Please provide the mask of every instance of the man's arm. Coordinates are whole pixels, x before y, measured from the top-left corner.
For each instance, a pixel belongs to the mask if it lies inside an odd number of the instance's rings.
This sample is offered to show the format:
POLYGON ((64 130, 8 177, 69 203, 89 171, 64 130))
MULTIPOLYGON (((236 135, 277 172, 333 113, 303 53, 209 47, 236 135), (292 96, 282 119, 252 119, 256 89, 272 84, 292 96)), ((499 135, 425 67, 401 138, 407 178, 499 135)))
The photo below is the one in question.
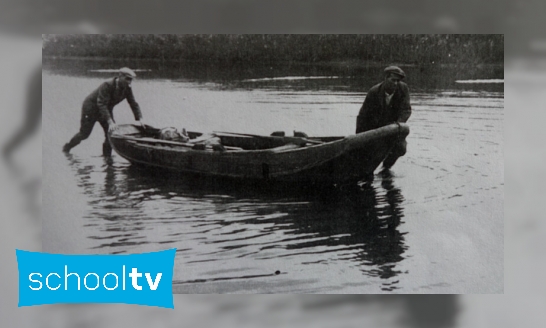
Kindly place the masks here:
POLYGON ((375 120, 373 112, 374 112, 374 108, 378 106, 378 92, 372 88, 368 93, 361 108, 357 117, 356 133, 364 132, 370 130, 374 128, 375 120))
POLYGON ((402 99, 399 115, 398 122, 407 122, 407 121, 411 115, 412 109, 411 110, 410 98, 409 89, 407 85, 405 84, 401 84, 401 88, 403 96, 402 99))
POLYGON ((357 117, 356 129, 356 133, 358 133, 366 131, 366 123, 368 120, 367 115, 368 111, 366 109, 368 108, 367 101, 369 104, 369 99, 370 98, 366 97, 363 104, 360 109, 359 113, 357 117))
POLYGON ((99 110, 99 115, 101 119, 107 122, 110 127, 114 122, 109 111, 108 104, 109 106, 112 91, 110 85, 106 82, 99 87, 99 91, 97 99, 97 103, 99 110))
POLYGON ((131 108, 135 118, 135 120, 140 121, 142 118, 142 114, 139 105, 136 101, 131 87, 130 87, 128 88, 127 89, 127 94, 126 98, 131 108))

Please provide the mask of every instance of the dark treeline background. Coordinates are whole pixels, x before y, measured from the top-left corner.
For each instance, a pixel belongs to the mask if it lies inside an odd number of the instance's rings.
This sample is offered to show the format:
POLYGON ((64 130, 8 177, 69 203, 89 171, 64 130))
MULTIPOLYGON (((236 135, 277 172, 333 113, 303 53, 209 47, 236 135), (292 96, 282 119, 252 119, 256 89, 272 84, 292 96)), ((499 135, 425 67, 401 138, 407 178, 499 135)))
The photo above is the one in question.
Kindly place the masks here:
POLYGON ((317 35, 150 35, 138 35, 105 34, 101 35, 43 35, 43 57, 71 57, 151 59, 165 61, 198 61, 213 64, 244 64, 249 63, 270 65, 282 62, 306 63, 337 62, 348 63, 352 61, 381 64, 390 63, 425 65, 430 63, 441 64, 504 64, 504 35, 317 35))

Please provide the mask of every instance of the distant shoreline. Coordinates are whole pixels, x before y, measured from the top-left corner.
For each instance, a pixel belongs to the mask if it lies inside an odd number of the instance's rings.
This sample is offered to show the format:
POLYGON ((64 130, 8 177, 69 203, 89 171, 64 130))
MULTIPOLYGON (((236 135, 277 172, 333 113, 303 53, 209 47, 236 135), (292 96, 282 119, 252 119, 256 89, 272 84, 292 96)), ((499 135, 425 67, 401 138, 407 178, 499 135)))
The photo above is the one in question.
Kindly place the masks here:
MULTIPOLYGON (((388 63, 350 59, 352 60, 328 61, 311 62, 301 61, 280 61, 273 63, 277 65, 324 66, 353 69, 358 68, 368 68, 383 67, 387 65, 396 65, 402 67, 414 67, 412 68, 423 67, 454 68, 461 67, 494 68, 504 67, 504 63, 427 63, 420 64, 414 63, 388 63)), ((168 64, 170 63, 174 64, 185 63, 198 64, 215 66, 224 65, 213 61, 193 60, 177 60, 154 58, 142 58, 128 57, 124 58, 102 57, 68 56, 43 56, 42 60, 67 60, 104 61, 115 61, 152 62, 168 64)), ((267 66, 271 64, 254 63, 255 62, 239 62, 238 65, 256 65, 267 66)))

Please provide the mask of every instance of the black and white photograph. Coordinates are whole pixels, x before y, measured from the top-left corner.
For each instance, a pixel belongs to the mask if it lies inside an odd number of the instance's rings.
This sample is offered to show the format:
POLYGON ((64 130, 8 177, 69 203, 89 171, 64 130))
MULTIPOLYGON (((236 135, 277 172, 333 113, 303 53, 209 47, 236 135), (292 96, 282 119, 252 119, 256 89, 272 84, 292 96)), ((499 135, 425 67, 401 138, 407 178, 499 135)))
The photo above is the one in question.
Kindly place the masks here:
MULTIPOLYGON (((134 254, 176 248, 172 292, 180 294, 498 294, 504 293, 504 36, 500 34, 46 34, 42 35, 42 252, 72 254, 134 254)), ((23 137, 13 136, 11 151, 23 137)))

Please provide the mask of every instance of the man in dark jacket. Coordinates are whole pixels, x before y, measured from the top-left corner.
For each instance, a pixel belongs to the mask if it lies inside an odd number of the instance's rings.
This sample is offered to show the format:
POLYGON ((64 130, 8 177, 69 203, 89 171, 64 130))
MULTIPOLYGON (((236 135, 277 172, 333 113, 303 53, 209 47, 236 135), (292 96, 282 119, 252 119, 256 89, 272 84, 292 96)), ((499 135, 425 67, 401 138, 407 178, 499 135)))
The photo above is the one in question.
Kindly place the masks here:
MULTIPOLYGON (((371 88, 368 93, 357 117, 357 122, 356 133, 359 133, 371 130, 396 122, 406 122, 411 114, 411 109, 408 85, 401 81, 405 78, 405 74, 399 67, 393 66, 389 66, 384 70, 385 76, 385 80, 371 88)), ((407 142, 402 138, 394 147, 391 152, 383 162, 383 167, 387 169, 393 166, 398 158, 406 153, 407 142)))
POLYGON ((101 124, 105 134, 105 140, 103 144, 103 155, 107 157, 111 156, 112 149, 108 140, 108 132, 114 131, 117 127, 113 115, 113 107, 125 99, 127 99, 136 120, 144 127, 144 123, 142 119, 142 114, 139 106, 134 97, 131 87, 131 82, 137 76, 131 69, 124 67, 119 70, 119 76, 105 82, 85 99, 82 106, 82 110, 80 131, 63 147, 63 151, 67 153, 82 141, 88 138, 91 133, 94 126, 97 121, 101 124))

